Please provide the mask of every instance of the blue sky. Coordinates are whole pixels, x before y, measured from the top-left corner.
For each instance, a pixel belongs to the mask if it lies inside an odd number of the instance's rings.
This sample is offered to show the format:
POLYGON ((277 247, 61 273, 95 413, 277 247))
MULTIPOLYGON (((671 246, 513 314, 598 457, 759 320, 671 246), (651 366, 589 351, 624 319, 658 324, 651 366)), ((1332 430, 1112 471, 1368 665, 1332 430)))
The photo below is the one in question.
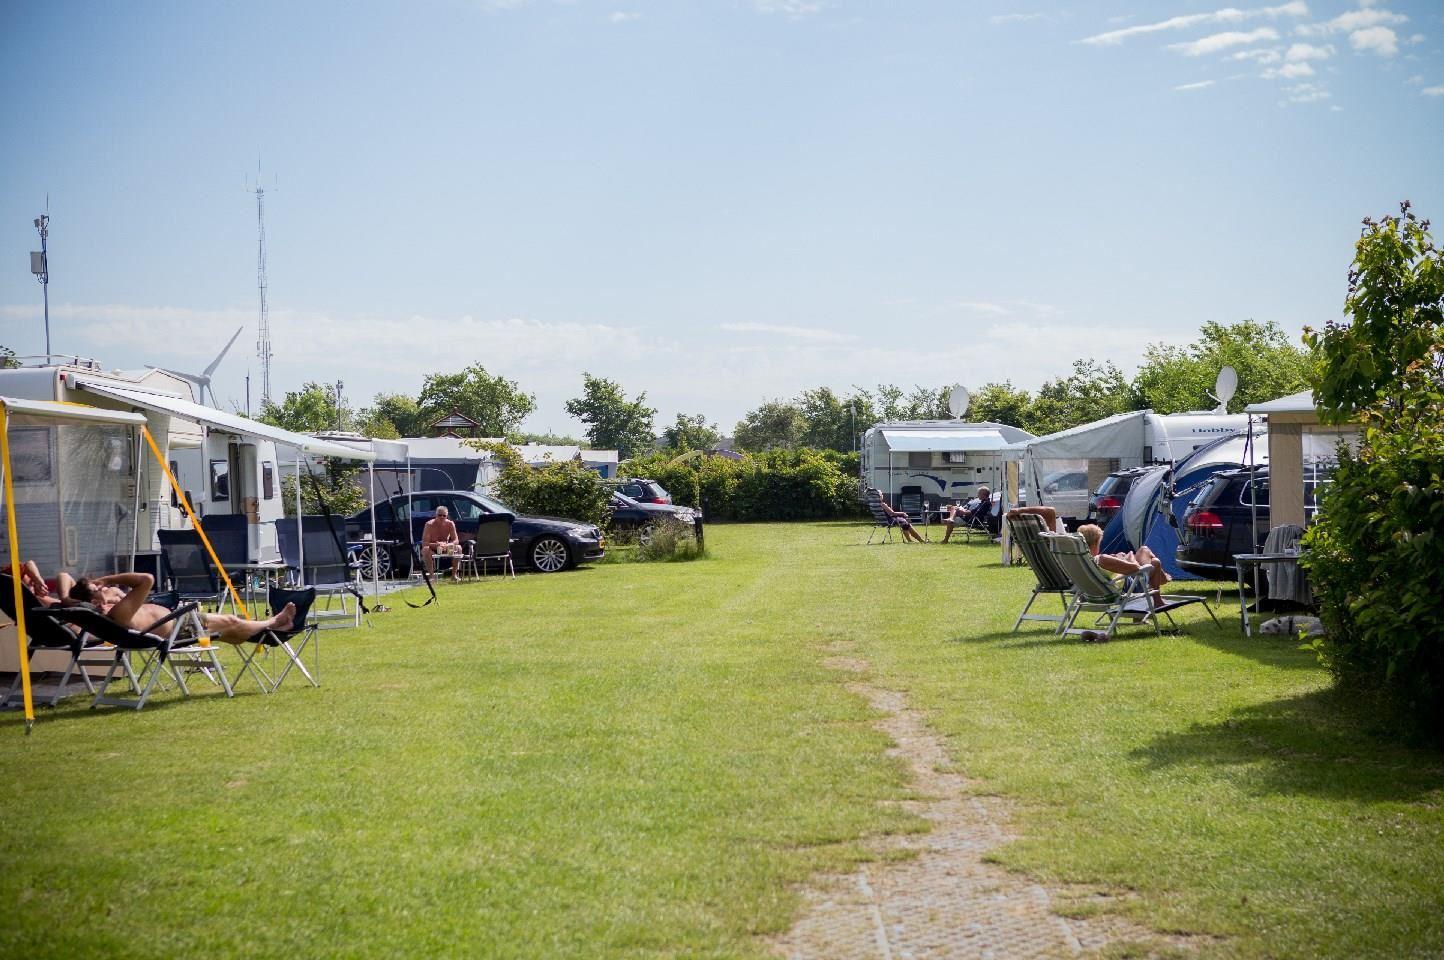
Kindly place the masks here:
POLYGON ((705 413, 726 429, 757 403, 816 385, 1014 382, 1032 388, 1084 356, 1134 367, 1149 341, 1187 342, 1205 320, 1273 319, 1292 333, 1339 315, 1358 222, 1405 199, 1444 223, 1444 10, 1436 3, 1283 2, 905 3, 790 1, 262 3, 6 4, 0 24, 0 142, 7 144, 0 194, 0 341, 24 353, 43 350, 39 288, 27 271, 35 217, 50 194, 53 344, 116 365, 203 366, 238 325, 247 329, 217 377, 221 402, 240 402, 255 352, 255 182, 258 156, 265 173, 275 391, 339 378, 356 406, 381 389, 416 392, 425 373, 479 362, 538 395, 532 428, 572 429, 562 407, 586 370, 647 392, 663 422, 679 411, 705 413))

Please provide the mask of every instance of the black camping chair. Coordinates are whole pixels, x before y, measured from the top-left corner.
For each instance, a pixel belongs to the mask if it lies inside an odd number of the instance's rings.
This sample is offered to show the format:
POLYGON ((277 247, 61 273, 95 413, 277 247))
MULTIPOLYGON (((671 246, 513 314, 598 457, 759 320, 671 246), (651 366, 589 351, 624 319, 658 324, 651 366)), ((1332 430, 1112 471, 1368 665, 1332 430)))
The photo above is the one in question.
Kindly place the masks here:
POLYGON ((114 646, 114 657, 92 703, 92 709, 102 705, 114 705, 139 710, 143 708, 162 673, 169 672, 176 681, 183 695, 190 696, 183 672, 176 664, 179 659, 191 660, 207 671, 214 671, 228 697, 234 693, 226 677, 215 647, 204 645, 200 636, 181 638, 181 627, 198 609, 197 603, 184 603, 143 633, 115 622, 88 605, 45 608, 38 613, 60 623, 70 624, 97 640, 114 646), (107 696, 107 689, 119 668, 128 674, 139 693, 136 699, 107 696), (127 659, 131 653, 145 653, 146 657, 138 672, 129 666, 127 659))
POLYGON ((275 692, 294 666, 314 686, 319 687, 319 645, 317 624, 309 618, 317 596, 316 588, 288 589, 272 586, 268 591, 268 602, 273 616, 289 603, 296 605, 292 627, 287 631, 268 629, 258 633, 248 640, 234 643, 241 656, 243 664, 236 678, 237 685, 248 670, 255 670, 257 682, 264 692, 275 692), (277 677, 273 680, 256 658, 262 652, 268 653, 278 649, 288 660, 277 677), (302 662, 302 653, 315 640, 311 671, 302 662))
MULTIPOLYGON (((45 705, 54 707, 64 694, 72 675, 79 667, 79 675, 89 693, 94 694, 95 690, 85 666, 89 664, 102 664, 109 660, 110 650, 103 643, 77 631, 73 631, 47 617, 29 612, 46 610, 30 589, 22 584, 22 606, 27 613, 25 620, 27 639, 27 663, 31 663, 37 650, 65 651, 71 655, 60 680, 45 705), (95 653, 98 649, 103 651, 103 656, 97 660, 95 653)), ((10 575, 0 575, 0 610, 15 623, 19 621, 14 601, 14 581, 10 575)), ((21 696, 23 677, 17 668, 16 676, 0 703, 0 707, 7 707, 21 696)))
POLYGON ((472 545, 471 561, 474 571, 479 563, 480 572, 484 575, 488 562, 499 562, 503 574, 510 571, 512 578, 516 576, 511 550, 511 531, 513 518, 509 515, 496 514, 481 517, 474 541, 469 541, 472 545))
POLYGON ((317 596, 340 597, 341 610, 316 615, 351 618, 355 626, 361 626, 360 587, 361 563, 350 556, 338 540, 327 517, 320 515, 302 516, 302 540, 297 540, 295 518, 287 518, 278 525, 278 539, 284 564, 297 572, 298 583, 315 589, 317 596), (347 594, 358 600, 354 612, 347 610, 347 594))
POLYGON ((161 550, 171 574, 171 586, 182 602, 193 603, 220 608, 227 602, 227 593, 197 532, 192 529, 159 529, 157 535, 161 550))

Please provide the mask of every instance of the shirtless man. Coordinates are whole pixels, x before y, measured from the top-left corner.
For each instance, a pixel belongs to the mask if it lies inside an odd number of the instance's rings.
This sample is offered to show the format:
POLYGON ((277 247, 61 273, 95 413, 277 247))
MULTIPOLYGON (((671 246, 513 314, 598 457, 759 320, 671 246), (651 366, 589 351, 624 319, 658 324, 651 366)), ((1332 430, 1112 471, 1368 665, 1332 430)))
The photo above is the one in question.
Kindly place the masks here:
MULTIPOLYGON (((154 582, 151 575, 143 573, 120 573, 91 579, 82 578, 70 589, 70 600, 90 603, 111 620, 137 631, 146 632, 173 612, 162 605, 147 603, 154 582)), ((284 632, 291 628, 296 610, 294 604, 288 603, 280 612, 267 620, 255 621, 228 614, 200 614, 201 624, 209 634, 225 642, 238 643, 247 641, 263 631, 271 629, 284 632)))
POLYGON ((1066 529, 1061 520, 1056 509, 1050 506, 1027 506, 1010 509, 1006 515, 1010 519, 1029 514, 1038 516, 1043 519, 1046 532, 1059 533, 1065 533, 1066 529))
MULTIPOLYGON (((449 510, 444 506, 437 506, 434 518, 426 523, 423 529, 422 544, 423 561, 428 575, 434 575, 434 557, 439 555, 456 557, 460 554, 460 545, 458 532, 455 524, 449 517, 449 510)), ((460 582, 458 564, 454 560, 451 566, 453 582, 460 582)))

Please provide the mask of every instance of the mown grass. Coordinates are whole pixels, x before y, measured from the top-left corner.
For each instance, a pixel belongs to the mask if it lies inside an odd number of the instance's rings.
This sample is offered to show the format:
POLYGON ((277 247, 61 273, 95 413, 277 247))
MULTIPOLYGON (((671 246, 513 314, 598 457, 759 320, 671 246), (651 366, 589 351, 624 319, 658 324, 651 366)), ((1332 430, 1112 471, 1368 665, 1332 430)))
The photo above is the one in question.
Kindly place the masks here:
POLYGON ((141 714, 91 713, 78 704, 45 713, 28 739, 14 713, 0 716, 0 956, 207 956, 760 956, 755 933, 786 927, 797 908, 793 882, 858 855, 852 841, 870 832, 919 828, 881 799, 904 796, 903 779, 863 706, 820 661, 839 649, 867 659, 875 681, 907 692, 947 737, 960 769, 1016 802, 1019 840, 1002 851, 1003 863, 1047 880, 1088 882, 1138 891, 1125 908, 1155 927, 1220 935, 1203 952, 1243 956, 1426 956, 1444 953, 1444 757, 1388 744, 1327 692, 1326 679, 1305 651, 1186 616, 1186 636, 1130 639, 1102 646, 1055 642, 1044 628, 1006 632, 1031 580, 983 545, 864 546, 862 525, 710 526, 707 558, 691 563, 612 563, 563 575, 442 587, 441 603, 415 612, 398 603, 370 629, 323 634, 323 690, 288 685, 278 695, 159 700, 141 714))

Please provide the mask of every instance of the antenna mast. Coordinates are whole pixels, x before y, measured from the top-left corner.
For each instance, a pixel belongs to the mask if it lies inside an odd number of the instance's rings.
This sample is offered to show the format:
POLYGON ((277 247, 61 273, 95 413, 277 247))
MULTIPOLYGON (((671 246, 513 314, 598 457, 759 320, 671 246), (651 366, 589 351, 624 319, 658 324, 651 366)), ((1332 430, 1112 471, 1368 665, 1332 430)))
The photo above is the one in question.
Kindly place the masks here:
POLYGON ((254 191, 257 203, 258 241, 258 262, 257 271, 259 302, 257 353, 261 368, 261 398, 263 405, 271 401, 270 370, 272 352, 267 301, 267 278, 266 245, 264 221, 264 190, 258 173, 258 185, 254 191))

